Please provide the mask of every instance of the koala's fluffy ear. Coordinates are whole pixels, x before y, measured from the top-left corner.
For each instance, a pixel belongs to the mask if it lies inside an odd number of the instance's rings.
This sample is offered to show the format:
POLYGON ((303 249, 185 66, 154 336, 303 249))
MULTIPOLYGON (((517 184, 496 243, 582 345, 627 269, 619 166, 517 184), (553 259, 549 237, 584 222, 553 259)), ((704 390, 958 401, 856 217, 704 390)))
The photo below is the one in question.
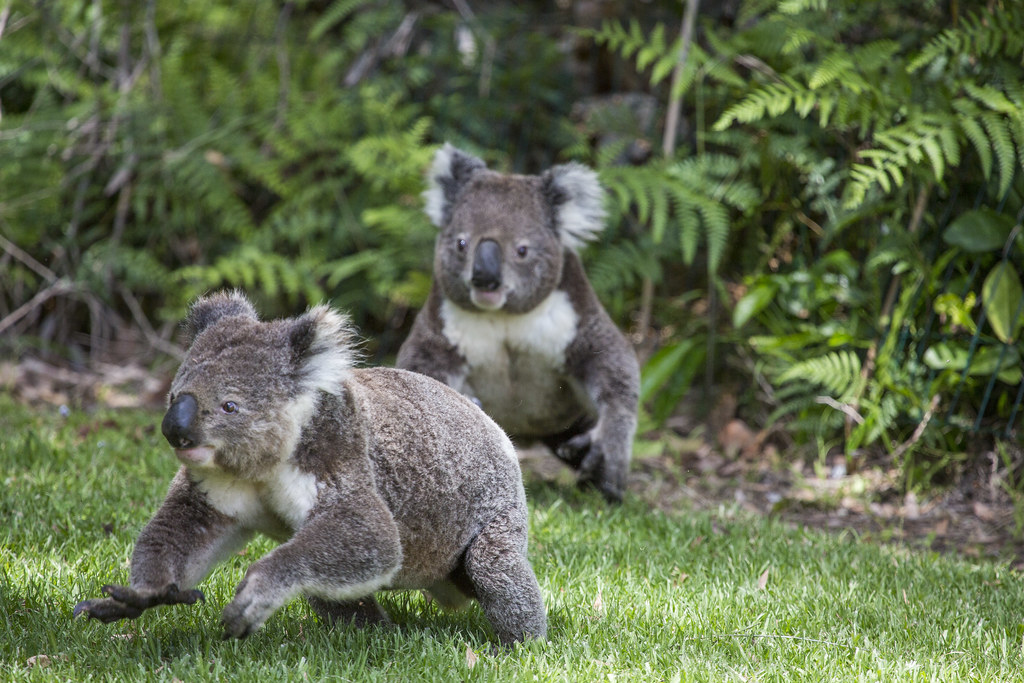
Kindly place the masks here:
POLYGON ((451 208, 461 188, 476 172, 486 169, 486 164, 480 159, 461 151, 449 143, 445 143, 435 154, 427 176, 428 187, 423 194, 425 201, 425 212, 436 227, 443 227, 451 219, 451 208))
POLYGON ((323 390, 334 394, 356 361, 355 334, 347 317, 325 305, 320 305, 311 309, 305 314, 293 320, 289 332, 289 342, 293 361, 298 371, 299 380, 305 391, 323 390))
POLYGON ((236 316, 258 321, 258 314, 253 306, 241 291, 234 290, 221 292, 201 297, 193 302, 183 325, 190 343, 204 330, 222 318, 236 316))
POLYGON ((541 175, 545 197, 554 212, 555 228, 563 245, 573 250, 577 250, 587 242, 592 241, 604 227, 604 194, 596 173, 591 169, 579 163, 570 163, 553 167, 541 175))

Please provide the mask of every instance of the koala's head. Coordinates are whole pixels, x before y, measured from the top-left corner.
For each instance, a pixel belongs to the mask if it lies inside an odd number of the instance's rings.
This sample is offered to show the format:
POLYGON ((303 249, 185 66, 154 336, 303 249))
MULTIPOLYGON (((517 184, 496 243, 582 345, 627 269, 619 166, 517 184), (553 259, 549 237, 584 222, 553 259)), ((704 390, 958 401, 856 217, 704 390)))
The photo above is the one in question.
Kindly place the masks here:
POLYGON ((182 462, 195 470, 218 470, 236 476, 254 479, 292 452, 302 427, 312 413, 318 391, 338 392, 354 361, 352 334, 345 317, 325 306, 317 306, 300 317, 266 322, 260 321, 251 303, 240 293, 230 292, 203 297, 194 302, 184 325, 191 345, 171 385, 162 431, 182 462))
POLYGON ((559 285, 565 249, 575 250, 603 229, 603 192, 594 171, 577 163, 556 166, 537 176, 507 175, 488 170, 483 161, 447 144, 436 153, 428 175, 428 189, 424 192, 426 213, 440 230, 435 253, 434 276, 446 297, 465 309, 524 313, 543 301, 559 285))

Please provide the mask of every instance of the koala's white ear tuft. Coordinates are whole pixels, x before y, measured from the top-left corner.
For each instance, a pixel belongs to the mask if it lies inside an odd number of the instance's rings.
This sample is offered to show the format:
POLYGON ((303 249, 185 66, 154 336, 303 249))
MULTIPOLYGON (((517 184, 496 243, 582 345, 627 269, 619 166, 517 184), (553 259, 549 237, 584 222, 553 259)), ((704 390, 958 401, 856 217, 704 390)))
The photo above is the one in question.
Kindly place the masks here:
POLYGON ((435 226, 442 227, 450 220, 452 206, 464 184, 478 171, 486 169, 486 165, 483 161, 456 148, 449 143, 445 143, 436 153, 427 175, 427 188, 423 193, 425 204, 424 210, 435 226))
POLYGON ((357 355, 355 348, 356 336, 347 316, 325 305, 320 305, 310 309, 307 313, 294 320, 289 335, 292 357, 299 371, 300 382, 305 391, 323 390, 329 393, 336 393, 356 361, 357 355))
POLYGON ((555 228, 563 245, 575 251, 596 237, 604 228, 605 211, 604 206, 604 193, 595 171, 576 162, 553 167, 543 174, 542 178, 545 195, 554 212, 555 220, 555 228))
POLYGON ((241 317, 254 321, 258 321, 258 314, 253 306, 243 293, 237 290, 219 292, 199 298, 192 303, 183 325, 190 343, 204 330, 223 318, 232 317, 241 317))

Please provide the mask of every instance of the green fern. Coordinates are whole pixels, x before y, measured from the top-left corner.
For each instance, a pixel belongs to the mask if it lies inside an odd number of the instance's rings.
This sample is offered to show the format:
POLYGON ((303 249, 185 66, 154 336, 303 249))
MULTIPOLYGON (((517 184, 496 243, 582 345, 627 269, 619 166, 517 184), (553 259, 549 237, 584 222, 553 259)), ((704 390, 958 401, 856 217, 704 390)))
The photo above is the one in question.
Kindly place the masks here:
POLYGON ((731 228, 730 212, 744 213, 751 210, 758 196, 756 190, 745 181, 738 178, 739 167, 735 159, 722 155, 704 155, 668 165, 651 164, 644 167, 612 167, 601 170, 601 181, 609 190, 614 215, 622 216, 635 209, 637 221, 649 227, 654 245, 663 244, 674 227, 683 263, 692 264, 702 238, 707 247, 707 264, 712 273, 716 271, 724 254, 731 228))
POLYGON ((1001 3, 998 9, 975 11, 963 18, 958 26, 944 31, 928 43, 918 56, 909 62, 907 71, 914 73, 933 66, 941 60, 946 60, 952 56, 970 55, 980 57, 1004 56, 1019 62, 1024 53, 1024 34, 1019 30, 1024 23, 1024 10, 1018 3, 1001 3))
POLYGON ((797 362, 779 374, 777 380, 782 383, 799 382, 819 385, 831 392, 837 401, 846 402, 856 395, 864 380, 861 376, 861 362, 859 356, 851 351, 835 351, 825 355, 797 362))

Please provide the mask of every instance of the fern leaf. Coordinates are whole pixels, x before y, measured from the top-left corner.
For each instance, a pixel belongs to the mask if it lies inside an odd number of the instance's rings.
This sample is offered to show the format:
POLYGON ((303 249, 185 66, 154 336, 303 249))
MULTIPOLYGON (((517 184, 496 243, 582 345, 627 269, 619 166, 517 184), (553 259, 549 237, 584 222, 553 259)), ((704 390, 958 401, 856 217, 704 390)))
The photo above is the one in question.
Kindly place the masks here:
POLYGON ((818 385, 833 393, 837 400, 844 401, 852 397, 862 382, 860 357, 853 352, 848 350, 832 352, 822 356, 797 362, 778 375, 778 381, 784 383, 799 381, 818 385))
POLYGON ((1008 127, 1004 118, 994 112, 986 112, 981 119, 990 140, 998 163, 1000 177, 998 194, 1002 196, 1009 188, 1013 178, 1016 157, 1015 150, 1008 127))

